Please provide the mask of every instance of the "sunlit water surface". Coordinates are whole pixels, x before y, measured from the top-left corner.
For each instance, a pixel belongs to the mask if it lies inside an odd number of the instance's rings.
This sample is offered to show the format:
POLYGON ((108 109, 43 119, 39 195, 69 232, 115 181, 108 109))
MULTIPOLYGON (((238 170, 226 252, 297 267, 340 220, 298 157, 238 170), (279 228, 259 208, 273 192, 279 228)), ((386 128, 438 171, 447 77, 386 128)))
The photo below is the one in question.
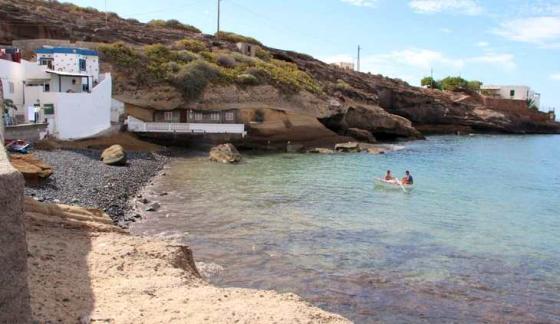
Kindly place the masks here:
POLYGON ((405 150, 385 155, 352 154, 328 155, 248 155, 240 166, 210 163, 204 158, 177 159, 172 162, 163 177, 150 190, 170 193, 158 198, 163 208, 133 229, 139 233, 179 237, 194 249, 196 260, 221 265, 225 270, 209 278, 213 283, 223 286, 246 287, 296 293, 318 306, 339 313, 357 322, 472 322, 489 321, 552 322, 560 320, 560 136, 474 136, 470 137, 433 137, 426 141, 407 143, 405 150), (416 187, 412 193, 376 188, 373 179, 389 168, 400 176, 407 168, 415 175, 416 187))

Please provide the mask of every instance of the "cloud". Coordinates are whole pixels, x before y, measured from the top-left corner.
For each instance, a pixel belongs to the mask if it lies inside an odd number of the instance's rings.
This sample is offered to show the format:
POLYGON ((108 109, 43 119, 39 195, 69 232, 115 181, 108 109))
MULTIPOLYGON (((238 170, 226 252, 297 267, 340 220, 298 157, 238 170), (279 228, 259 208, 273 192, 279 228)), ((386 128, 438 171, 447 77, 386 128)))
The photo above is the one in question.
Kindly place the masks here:
POLYGON ((529 17, 516 19, 502 23, 497 29, 493 30, 494 33, 510 40, 541 45, 545 47, 557 47, 560 43, 560 17, 546 16, 540 17, 529 17))
MULTIPOLYGON (((398 77, 412 84, 417 84, 421 78, 429 73, 432 68, 441 75, 460 75, 468 67, 478 69, 499 69, 503 71, 511 71, 517 68, 514 55, 509 53, 499 53, 487 52, 478 56, 454 57, 449 56, 441 52, 429 49, 415 48, 407 48, 409 49, 397 50, 386 53, 367 55, 363 57, 361 61, 362 71, 370 72, 394 77, 398 77)), ((325 58, 322 60, 329 63, 340 62, 353 62, 355 58, 351 55, 346 55, 342 54, 325 58)))
POLYGON ((479 42, 475 45, 482 48, 486 48, 490 46, 491 45, 487 42, 485 41, 481 41, 479 42))
POLYGON ((409 6, 417 13, 426 14, 430 14, 442 12, 449 12, 460 13, 470 15, 477 15, 482 13, 483 9, 476 0, 409 0, 409 6))
POLYGON ((560 73, 554 73, 556 74, 552 74, 550 77, 550 79, 557 81, 560 81, 560 73))
POLYGON ((481 56, 471 57, 464 60, 468 63, 479 63, 491 65, 500 67, 504 70, 510 71, 516 69, 517 65, 515 62, 515 55, 507 53, 503 54, 488 53, 481 56))
POLYGON ((377 0, 341 0, 341 1, 355 6, 366 7, 373 7, 377 0))

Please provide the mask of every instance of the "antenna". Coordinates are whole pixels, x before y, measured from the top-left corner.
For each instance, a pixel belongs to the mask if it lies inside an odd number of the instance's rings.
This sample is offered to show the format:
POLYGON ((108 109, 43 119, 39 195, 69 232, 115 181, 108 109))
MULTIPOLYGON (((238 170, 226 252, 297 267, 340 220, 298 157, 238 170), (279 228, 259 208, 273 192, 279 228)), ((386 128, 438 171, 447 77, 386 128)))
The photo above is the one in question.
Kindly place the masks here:
POLYGON ((219 38, 220 29, 221 15, 221 4, 222 0, 217 0, 217 31, 216 36, 218 40, 219 38))
POLYGON ((360 62, 361 64, 360 59, 361 49, 360 45, 358 45, 357 58, 357 71, 360 72, 360 62))

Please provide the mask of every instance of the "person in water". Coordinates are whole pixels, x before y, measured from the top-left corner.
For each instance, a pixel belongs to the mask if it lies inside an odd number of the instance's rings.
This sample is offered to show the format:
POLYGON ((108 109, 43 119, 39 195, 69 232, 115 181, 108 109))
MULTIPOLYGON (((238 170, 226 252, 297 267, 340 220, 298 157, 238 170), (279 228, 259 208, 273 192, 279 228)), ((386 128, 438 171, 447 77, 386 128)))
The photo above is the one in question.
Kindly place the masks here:
POLYGON ((405 172, 405 176, 402 179, 401 181, 403 185, 413 185, 414 181, 412 176, 408 170, 405 172))
POLYGON ((393 181, 395 179, 392 175, 391 170, 387 170, 387 172, 384 178, 384 180, 389 181, 393 181))

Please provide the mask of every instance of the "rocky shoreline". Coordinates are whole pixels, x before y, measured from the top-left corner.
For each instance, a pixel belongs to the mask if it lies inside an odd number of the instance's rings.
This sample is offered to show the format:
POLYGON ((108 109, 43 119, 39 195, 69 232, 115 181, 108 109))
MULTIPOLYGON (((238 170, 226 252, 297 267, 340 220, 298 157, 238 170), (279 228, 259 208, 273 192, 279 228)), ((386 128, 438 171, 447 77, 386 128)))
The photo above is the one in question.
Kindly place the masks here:
POLYGON ((127 166, 110 166, 103 163, 100 159, 101 151, 97 150, 56 150, 50 151, 34 150, 34 155, 54 168, 54 173, 50 178, 38 185, 25 187, 25 195, 32 197, 37 201, 69 204, 84 207, 98 208, 106 212, 113 220, 117 224, 122 227, 126 227, 130 222, 134 222, 138 216, 132 211, 129 202, 163 167, 168 159, 163 153, 129 152, 127 166))

